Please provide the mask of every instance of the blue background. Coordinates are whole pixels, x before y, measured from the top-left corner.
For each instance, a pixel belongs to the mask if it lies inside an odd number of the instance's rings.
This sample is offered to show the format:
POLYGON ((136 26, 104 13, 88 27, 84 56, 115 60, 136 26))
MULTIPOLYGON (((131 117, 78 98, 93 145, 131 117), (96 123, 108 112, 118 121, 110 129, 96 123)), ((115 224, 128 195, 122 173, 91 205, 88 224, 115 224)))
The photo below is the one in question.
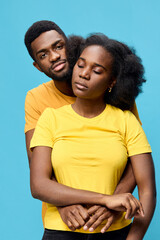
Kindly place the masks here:
MULTIPOLYGON (((24 106, 25 96, 28 90, 37 86, 48 79, 45 75, 36 70, 32 65, 32 61, 25 48, 24 43, 24 34, 33 22, 45 19, 55 21, 64 31, 67 35, 72 33, 85 36, 91 32, 102 32, 113 38, 124 42, 136 48, 138 54, 143 60, 146 72, 147 83, 143 86, 144 93, 139 96, 137 100, 138 109, 143 126, 152 147, 156 171, 158 199, 159 200, 160 165, 159 158, 159 127, 160 109, 159 105, 160 101, 159 91, 160 87, 160 63, 159 59, 160 49, 160 0, 100 0, 96 1, 92 0, 70 1, 61 0, 61 1, 48 0, 44 1, 40 0, 29 0, 25 1, 21 0, 8 0, 1 2, 0 19, 1 24, 0 33, 1 58, 0 61, 1 70, 0 90, 0 108, 1 112, 0 123, 0 156, 1 160, 0 175, 0 190, 1 194, 0 201, 0 238, 4 240, 12 239, 19 240, 37 240, 41 238, 43 230, 41 219, 41 202, 31 198, 29 182, 29 169, 25 146, 24 129, 24 106)), ((160 220, 159 216, 160 210, 160 205, 158 201, 154 217, 145 238, 156 240, 160 239, 160 220)))

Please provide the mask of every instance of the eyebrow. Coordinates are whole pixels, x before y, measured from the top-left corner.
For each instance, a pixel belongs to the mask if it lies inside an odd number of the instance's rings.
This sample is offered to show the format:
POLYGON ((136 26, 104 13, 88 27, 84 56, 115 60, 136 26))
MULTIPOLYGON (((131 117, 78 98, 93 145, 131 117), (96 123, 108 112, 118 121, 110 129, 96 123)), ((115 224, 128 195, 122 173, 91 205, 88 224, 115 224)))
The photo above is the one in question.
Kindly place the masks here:
MULTIPOLYGON (((55 47, 59 42, 63 41, 64 43, 63 39, 59 39, 53 43, 52 46, 53 47, 55 47)), ((35 54, 37 55, 42 52, 45 52, 47 50, 44 48, 40 50, 35 54)))
MULTIPOLYGON (((107 70, 104 66, 96 63, 94 63, 96 66, 101 67, 105 70, 107 70)), ((84 61, 85 61, 87 60, 81 57, 78 58, 84 61)))

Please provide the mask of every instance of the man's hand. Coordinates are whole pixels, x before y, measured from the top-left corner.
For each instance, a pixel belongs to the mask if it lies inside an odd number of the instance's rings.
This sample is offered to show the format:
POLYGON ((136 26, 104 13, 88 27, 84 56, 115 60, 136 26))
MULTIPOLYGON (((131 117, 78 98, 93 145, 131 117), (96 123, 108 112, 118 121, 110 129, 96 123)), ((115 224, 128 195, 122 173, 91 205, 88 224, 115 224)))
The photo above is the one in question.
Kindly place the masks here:
POLYGON ((120 213, 115 211, 110 210, 106 207, 104 207, 99 205, 95 205, 91 207, 88 210, 89 216, 90 214, 90 219, 88 220, 83 228, 84 230, 88 230, 88 228, 90 232, 94 231, 104 220, 107 220, 107 222, 103 228, 101 229, 101 233, 103 233, 107 231, 107 230, 112 224, 115 219, 118 218, 118 217, 120 213))
POLYGON ((58 207, 58 210, 61 217, 64 223, 73 231, 76 231, 74 230, 79 229, 84 226, 86 221, 89 219, 89 215, 87 211, 87 209, 80 205, 72 205, 70 206, 62 207, 58 207))

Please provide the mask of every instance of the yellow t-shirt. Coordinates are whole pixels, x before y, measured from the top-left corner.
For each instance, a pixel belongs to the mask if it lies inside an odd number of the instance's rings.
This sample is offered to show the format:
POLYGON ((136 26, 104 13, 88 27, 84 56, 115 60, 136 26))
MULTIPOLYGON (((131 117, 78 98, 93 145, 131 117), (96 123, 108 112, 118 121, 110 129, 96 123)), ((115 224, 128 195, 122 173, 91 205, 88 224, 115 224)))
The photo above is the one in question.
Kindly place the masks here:
MULTIPOLYGON (((126 165, 128 157, 142 153, 151 152, 151 149, 144 132, 141 126, 133 114, 129 111, 123 111, 117 108, 107 105, 104 111, 96 117, 90 119, 80 116, 72 109, 71 104, 58 109, 48 108, 46 109, 39 119, 31 143, 31 148, 38 146, 47 146, 53 148, 51 157, 53 169, 57 180, 59 183, 78 189, 88 190, 105 194, 112 195, 121 177, 126 165)), ((47 211, 45 215, 45 227, 49 229, 62 230, 70 231, 66 225, 63 222, 56 207, 50 204, 47 204, 47 211)), ((113 223, 109 230, 109 231, 120 229, 126 226, 130 223, 130 220, 124 220, 124 213, 119 220, 113 223)), ((100 232, 100 230, 105 223, 105 222, 93 232, 100 232)), ((75 231, 85 233, 87 232, 82 229, 75 231)))

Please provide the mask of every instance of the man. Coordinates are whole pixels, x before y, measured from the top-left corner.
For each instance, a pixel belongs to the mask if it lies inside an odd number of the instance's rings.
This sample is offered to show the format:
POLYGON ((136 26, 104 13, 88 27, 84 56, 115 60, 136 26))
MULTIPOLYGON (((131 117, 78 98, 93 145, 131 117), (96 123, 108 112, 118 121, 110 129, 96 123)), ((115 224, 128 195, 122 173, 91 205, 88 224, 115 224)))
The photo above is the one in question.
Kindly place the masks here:
MULTIPOLYGON (((25 118, 26 122, 25 127, 26 144, 29 163, 31 165, 31 157, 32 153, 29 149, 31 139, 38 119, 44 110, 48 107, 58 108, 64 105, 73 103, 75 99, 71 87, 71 80, 72 68, 68 59, 68 40, 64 33, 55 23, 48 21, 40 21, 33 24, 26 33, 25 38, 25 44, 30 55, 34 59, 33 65, 40 71, 46 74, 52 80, 37 87, 38 88, 33 89, 27 93, 25 104, 25 118)), ((92 206, 88 209, 80 205, 75 205, 73 206, 64 207, 58 209, 62 219, 67 226, 73 231, 78 228, 84 227, 85 230, 90 229, 91 232, 102 223, 106 218, 108 221, 102 231, 106 231, 112 223, 116 216, 116 214, 101 206, 92 206)), ((126 172, 120 183, 117 187, 115 193, 132 192, 135 186, 135 181, 130 163, 126 172)), ((42 216, 43 222, 46 210, 46 206, 43 202, 42 209, 42 216)), ((138 119, 138 114, 135 105, 133 111, 138 119)))

